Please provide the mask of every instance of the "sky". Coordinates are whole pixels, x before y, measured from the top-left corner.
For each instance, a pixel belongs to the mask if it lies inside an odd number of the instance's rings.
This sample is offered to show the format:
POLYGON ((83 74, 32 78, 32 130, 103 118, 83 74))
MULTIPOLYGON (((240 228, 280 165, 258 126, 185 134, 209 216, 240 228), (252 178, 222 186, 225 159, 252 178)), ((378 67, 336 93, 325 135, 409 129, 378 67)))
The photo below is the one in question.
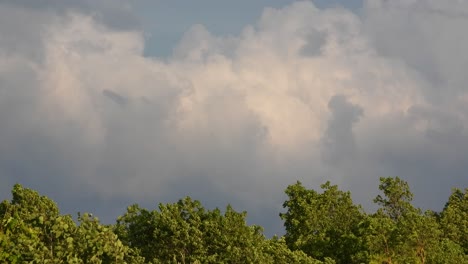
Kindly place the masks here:
POLYGON ((236 210, 248 212, 248 223, 263 225, 267 235, 282 234, 284 230, 278 215, 285 199, 284 189, 299 180, 308 188, 316 189, 327 180, 350 192, 354 200, 370 212, 376 208, 371 201, 378 193, 379 177, 398 176, 408 181, 415 195, 415 204, 425 209, 441 210, 453 187, 468 188, 468 33, 468 2, 461 0, 282 1, 278 0, 240 1, 60 0, 0 0, 0 199, 10 199, 12 184, 19 183, 55 200, 64 213, 91 212, 110 224, 130 205, 136 203, 149 209, 155 209, 158 203, 174 202, 186 196, 200 200, 207 208, 224 207, 230 202, 236 210))

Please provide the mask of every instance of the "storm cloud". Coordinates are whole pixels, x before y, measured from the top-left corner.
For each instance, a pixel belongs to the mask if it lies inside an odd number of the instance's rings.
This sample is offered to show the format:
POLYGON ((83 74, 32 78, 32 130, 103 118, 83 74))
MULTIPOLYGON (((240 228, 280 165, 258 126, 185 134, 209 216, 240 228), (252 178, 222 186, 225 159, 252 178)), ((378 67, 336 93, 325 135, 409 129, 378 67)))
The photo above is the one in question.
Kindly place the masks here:
POLYGON ((65 212, 90 211, 109 222, 135 201, 154 208, 157 202, 168 202, 189 195, 212 207, 232 203, 236 209, 249 211, 249 222, 265 225, 269 234, 282 232, 279 217, 285 187, 299 179, 313 189, 328 179, 351 192, 356 201, 370 208, 381 176, 400 176, 409 181, 415 192, 417 206, 439 210, 454 186, 468 186, 468 98, 466 70, 468 66, 467 2, 459 1, 367 0, 360 15, 344 8, 317 9, 312 2, 297 2, 279 9, 267 8, 255 24, 246 26, 237 36, 218 36, 211 33, 202 25, 194 25, 182 38, 171 56, 165 59, 144 56, 145 38, 130 4, 124 1, 61 1, 56 8, 49 8, 55 1, 0 1, 0 191, 3 199, 15 181, 34 188, 55 199, 65 212))

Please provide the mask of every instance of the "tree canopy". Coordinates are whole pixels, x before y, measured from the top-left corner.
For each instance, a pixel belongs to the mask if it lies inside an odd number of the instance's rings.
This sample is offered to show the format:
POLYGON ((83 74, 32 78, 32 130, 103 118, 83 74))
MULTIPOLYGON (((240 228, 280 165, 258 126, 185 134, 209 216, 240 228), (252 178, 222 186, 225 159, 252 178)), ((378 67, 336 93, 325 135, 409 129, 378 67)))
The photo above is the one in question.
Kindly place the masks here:
POLYGON ((407 182, 398 177, 380 178, 379 194, 374 201, 379 207, 374 213, 366 213, 361 206, 354 203, 350 191, 343 191, 329 182, 322 184, 320 190, 308 189, 299 182, 288 186, 285 191, 287 198, 283 205, 286 211, 279 214, 284 223, 286 234, 281 237, 266 238, 262 226, 246 224, 247 212, 237 212, 228 204, 225 209, 207 209, 198 201, 186 197, 175 203, 161 204, 154 210, 145 209, 136 204, 132 205, 111 225, 102 224, 98 218, 87 213, 79 214, 76 221, 69 215, 60 214, 57 204, 46 196, 17 184, 12 188, 12 199, 3 201, 0 205, 0 263, 190 263, 277 263, 281 264, 362 263, 468 263, 468 190, 453 189, 442 212, 423 211, 412 204, 413 195, 407 182))

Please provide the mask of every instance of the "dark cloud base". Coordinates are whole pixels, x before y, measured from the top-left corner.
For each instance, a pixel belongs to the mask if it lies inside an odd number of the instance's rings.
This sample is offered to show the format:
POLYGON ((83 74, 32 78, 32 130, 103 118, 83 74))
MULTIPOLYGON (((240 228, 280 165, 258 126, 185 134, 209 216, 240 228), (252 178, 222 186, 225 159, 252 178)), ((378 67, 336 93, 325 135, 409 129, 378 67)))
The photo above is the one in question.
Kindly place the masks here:
POLYGON ((174 56, 163 60, 144 57, 144 40, 137 15, 126 1, 0 1, 0 36, 9 36, 0 39, 0 199, 8 199, 11 186, 18 182, 56 200, 65 213, 90 211, 109 224, 133 202, 149 208, 188 196, 201 200, 208 208, 224 207, 230 202, 236 210, 248 210, 250 223, 264 226, 268 235, 283 233, 279 216, 286 186, 300 180, 313 189, 328 180, 351 192, 357 203, 362 203, 367 210, 373 210, 372 200, 377 193, 378 178, 382 176, 399 176, 408 181, 414 190, 416 205, 440 211, 450 194, 450 187, 468 187, 468 131, 468 102, 466 70, 468 39, 464 33, 468 22, 463 15, 468 5, 461 2, 455 6, 434 1, 425 1, 421 6, 404 1, 366 1, 360 16, 343 8, 319 9, 309 2, 299 2, 280 9, 266 9, 256 25, 248 26, 237 36, 216 36, 199 24, 187 32, 174 50, 174 56))

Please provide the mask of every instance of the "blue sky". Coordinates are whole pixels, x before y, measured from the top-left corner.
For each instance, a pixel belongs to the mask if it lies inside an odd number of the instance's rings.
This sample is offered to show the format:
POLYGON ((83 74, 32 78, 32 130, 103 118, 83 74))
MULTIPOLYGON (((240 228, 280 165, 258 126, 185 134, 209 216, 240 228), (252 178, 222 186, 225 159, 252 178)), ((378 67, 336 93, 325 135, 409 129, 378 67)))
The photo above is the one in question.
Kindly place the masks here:
MULTIPOLYGON (((296 1, 284 0, 264 0, 250 1, 246 0, 232 1, 219 1, 211 0, 189 1, 180 0, 164 1, 140 0, 142 1, 136 1, 133 5, 141 21, 144 31, 149 35, 147 40, 145 53, 150 56, 166 57, 171 54, 173 48, 177 43, 183 34, 194 24, 203 24, 209 31, 219 35, 238 35, 246 25, 254 24, 265 7, 280 8, 296 1)), ((357 13, 362 6, 362 0, 318 0, 313 3, 320 8, 328 8, 336 6, 341 6, 349 9, 357 13)))

